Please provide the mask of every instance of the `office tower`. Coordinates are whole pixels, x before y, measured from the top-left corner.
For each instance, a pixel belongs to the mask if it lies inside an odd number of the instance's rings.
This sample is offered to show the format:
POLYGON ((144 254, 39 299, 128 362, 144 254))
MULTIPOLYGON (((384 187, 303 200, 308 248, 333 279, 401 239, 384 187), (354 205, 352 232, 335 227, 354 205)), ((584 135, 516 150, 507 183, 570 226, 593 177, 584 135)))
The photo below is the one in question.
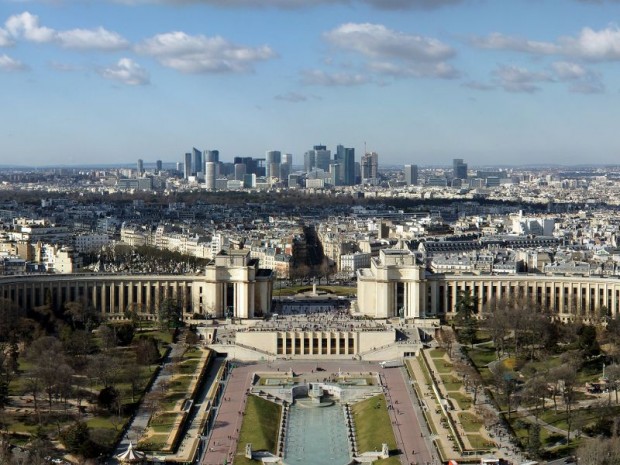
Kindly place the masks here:
POLYGON ((214 190, 216 186, 216 163, 212 162, 205 162, 205 185, 206 189, 214 190))
POLYGON ((137 162, 137 169, 138 175, 140 175, 144 173, 144 168, 143 161, 142 159, 138 159, 137 162))
POLYGON ((341 172, 341 165, 338 163, 331 163, 329 167, 330 178, 330 182, 333 186, 337 186, 342 185, 341 172))
POLYGON ((288 153, 286 154, 282 154, 281 164, 288 164, 291 168, 292 166, 292 162, 293 158, 292 154, 288 153))
POLYGON ((255 160, 251 157, 234 157, 234 164, 242 164, 246 165, 246 173, 249 174, 256 174, 257 172, 257 161, 255 160))
POLYGON ((257 177, 264 177, 266 174, 265 158, 258 158, 256 159, 254 159, 254 160, 256 164, 256 168, 255 173, 257 177))
POLYGON ((313 149, 304 153, 304 170, 305 172, 309 172, 316 168, 316 153, 313 149))
POLYGON ((190 153, 186 153, 185 155, 184 168, 184 178, 187 179, 191 176, 192 172, 192 154, 190 153))
POLYGON ((341 170, 342 184, 350 186, 355 184, 355 152, 354 148, 347 148, 338 144, 334 161, 338 162, 341 166, 341 170))
POLYGON ((361 175, 362 179, 376 179, 378 176, 378 154, 375 152, 371 152, 366 154, 362 157, 361 164, 361 175))
POLYGON ((331 160, 331 151, 327 150, 325 146, 315 146, 314 149, 316 156, 315 160, 316 162, 316 168, 319 168, 325 171, 328 171, 331 160))
POLYGON ((307 151, 304 155, 304 171, 309 172, 315 169, 319 168, 325 171, 329 171, 329 166, 331 159, 331 152, 323 145, 315 145, 312 150, 307 151))
POLYGON ((289 176, 291 173, 290 165, 287 163, 283 163, 281 164, 280 165, 280 180, 285 181, 287 181, 289 176))
POLYGON ((163 166, 162 160, 157 160, 156 163, 156 170, 161 173, 163 166))
POLYGON ((411 164, 409 165, 405 165, 404 168, 404 173, 405 181, 407 185, 417 185, 418 183, 418 166, 416 165, 411 164))
POLYGON ((299 187, 301 183, 300 182, 300 175, 298 174, 289 174, 288 179, 288 187, 291 188, 299 187))
POLYGON ((208 162, 219 163, 219 150, 205 150, 204 153, 205 158, 205 162, 208 162))
POLYGON ((252 173, 244 175, 243 186, 245 188, 255 188, 256 186, 256 174, 252 173))
POLYGON ((198 173, 203 171, 203 161, 202 152, 194 147, 192 150, 192 173, 193 175, 197 175, 198 173))
POLYGON ((247 168, 246 164, 242 163, 235 163, 234 166, 234 179, 243 181, 245 176, 247 172, 246 168, 247 168))
POLYGON ((280 175, 279 171, 279 166, 281 162, 281 151, 267 151, 266 154, 265 161, 266 173, 266 177, 279 177, 280 175))
POLYGON ((176 170, 178 173, 182 173, 184 170, 184 163, 180 162, 177 162, 176 165, 176 170))
POLYGON ((453 176, 454 178, 463 179, 467 179, 467 172, 468 168, 467 164, 463 162, 463 159, 453 159, 453 176))

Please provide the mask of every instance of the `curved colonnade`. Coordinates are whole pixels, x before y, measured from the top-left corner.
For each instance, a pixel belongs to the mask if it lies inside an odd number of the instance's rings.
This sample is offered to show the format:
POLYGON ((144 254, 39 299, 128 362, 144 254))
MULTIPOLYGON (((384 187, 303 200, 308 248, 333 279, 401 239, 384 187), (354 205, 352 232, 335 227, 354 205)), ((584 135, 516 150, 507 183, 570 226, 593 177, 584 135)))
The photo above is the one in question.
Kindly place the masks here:
POLYGON ((124 318, 127 311, 133 311, 145 319, 156 319, 160 304, 167 300, 173 300, 182 310, 184 320, 195 314, 209 315, 218 318, 229 316, 244 318, 251 318, 258 314, 269 313, 271 307, 272 289, 272 276, 267 274, 249 279, 246 273, 243 279, 236 280, 226 279, 208 279, 214 276, 196 275, 117 275, 95 274, 68 274, 64 275, 38 275, 8 276, 0 278, 0 298, 5 306, 10 302, 23 311, 48 304, 55 310, 61 310, 67 302, 78 302, 89 308, 93 308, 104 317, 112 319, 124 318))
POLYGON ((358 273, 358 306, 361 313, 377 318, 386 318, 400 315, 408 318, 447 317, 454 315, 459 294, 463 292, 471 294, 477 302, 478 311, 482 311, 484 307, 494 301, 498 302, 519 299, 549 311, 558 318, 565 321, 577 316, 587 319, 597 319, 602 316, 617 317, 620 313, 620 279, 611 277, 593 277, 526 274, 506 275, 447 275, 426 273, 423 267, 408 267, 393 267, 389 273, 373 273, 371 269, 366 273, 358 273))

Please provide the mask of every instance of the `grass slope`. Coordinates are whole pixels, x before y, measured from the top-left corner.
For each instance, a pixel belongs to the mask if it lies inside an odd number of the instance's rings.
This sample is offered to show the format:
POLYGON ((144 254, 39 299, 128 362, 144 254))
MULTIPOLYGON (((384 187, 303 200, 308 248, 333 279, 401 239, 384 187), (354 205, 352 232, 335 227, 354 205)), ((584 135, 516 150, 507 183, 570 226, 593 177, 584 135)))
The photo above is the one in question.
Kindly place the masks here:
POLYGON ((282 407, 276 404, 253 395, 248 397, 243 421, 239 437, 237 452, 234 462, 237 465, 242 465, 255 464, 259 462, 244 458, 246 443, 251 443, 253 451, 265 450, 276 453, 276 445, 282 407))
MULTIPOLYGON (((387 409, 385 398, 382 394, 354 404, 351 409, 356 427, 358 449, 360 452, 380 450, 383 443, 387 443, 390 451, 396 451, 396 443, 390 418, 387 409)), ((385 465, 400 464, 400 460, 397 456, 393 456, 385 460, 376 461, 375 463, 385 465)))

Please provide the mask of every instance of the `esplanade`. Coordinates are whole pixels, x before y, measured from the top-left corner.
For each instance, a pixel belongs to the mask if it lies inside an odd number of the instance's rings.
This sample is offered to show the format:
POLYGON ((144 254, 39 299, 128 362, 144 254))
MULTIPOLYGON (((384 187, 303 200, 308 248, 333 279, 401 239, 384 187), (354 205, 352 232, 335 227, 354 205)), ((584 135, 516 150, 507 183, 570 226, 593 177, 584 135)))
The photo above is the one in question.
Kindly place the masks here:
POLYGON ((144 319, 156 319, 158 306, 166 300, 172 300, 181 307, 184 319, 189 319, 196 314, 221 318, 228 316, 239 318, 251 318, 270 313, 274 275, 272 270, 258 268, 258 261, 250 258, 249 250, 234 250, 227 252, 221 252, 206 266, 204 274, 194 275, 125 274, 62 274, 10 276, 0 278, 0 298, 13 303, 20 309, 27 310, 47 304, 58 310, 67 302, 78 302, 99 312, 107 318, 124 318, 128 310, 136 312, 144 319))

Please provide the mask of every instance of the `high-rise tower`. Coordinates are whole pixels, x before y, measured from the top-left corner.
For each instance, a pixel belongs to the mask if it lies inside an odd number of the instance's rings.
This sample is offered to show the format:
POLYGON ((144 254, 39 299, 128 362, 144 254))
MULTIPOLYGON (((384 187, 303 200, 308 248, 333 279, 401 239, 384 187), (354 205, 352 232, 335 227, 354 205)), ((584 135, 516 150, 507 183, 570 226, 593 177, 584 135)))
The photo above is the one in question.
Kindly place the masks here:
POLYGON ((417 185, 418 183, 418 166, 413 164, 409 164, 404 166, 404 173, 405 181, 407 185, 417 185))
POLYGON ((341 168, 342 184, 345 185, 355 185, 355 152, 354 148, 347 148, 341 145, 338 145, 334 159, 334 161, 340 164, 341 168))
POLYGON ((457 179, 467 179, 468 164, 464 163, 463 159, 453 159, 453 177, 457 179))
POLYGON ((192 171, 191 171, 193 175, 197 175, 198 173, 203 171, 203 161, 202 152, 194 147, 192 150, 192 171))
POLYGON ((361 175, 362 179, 374 179, 378 178, 378 154, 375 152, 370 152, 365 154, 362 158, 361 163, 361 175))

